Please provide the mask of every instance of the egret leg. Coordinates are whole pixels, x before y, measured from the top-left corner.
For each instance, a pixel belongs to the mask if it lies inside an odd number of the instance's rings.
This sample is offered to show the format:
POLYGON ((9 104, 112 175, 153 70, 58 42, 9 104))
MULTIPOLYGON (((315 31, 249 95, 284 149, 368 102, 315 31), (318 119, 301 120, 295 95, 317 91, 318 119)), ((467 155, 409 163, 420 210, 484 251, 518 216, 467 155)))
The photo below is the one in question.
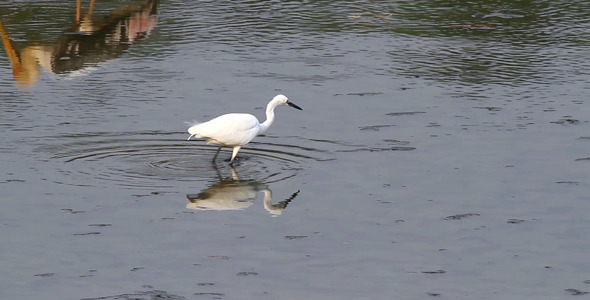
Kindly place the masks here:
POLYGON ((212 160, 212 163, 215 164, 216 159, 222 147, 223 146, 219 146, 212 160))
POLYGON ((230 164, 231 166, 238 153, 241 148, 241 146, 235 146, 233 149, 233 151, 232 156, 230 162, 230 164))

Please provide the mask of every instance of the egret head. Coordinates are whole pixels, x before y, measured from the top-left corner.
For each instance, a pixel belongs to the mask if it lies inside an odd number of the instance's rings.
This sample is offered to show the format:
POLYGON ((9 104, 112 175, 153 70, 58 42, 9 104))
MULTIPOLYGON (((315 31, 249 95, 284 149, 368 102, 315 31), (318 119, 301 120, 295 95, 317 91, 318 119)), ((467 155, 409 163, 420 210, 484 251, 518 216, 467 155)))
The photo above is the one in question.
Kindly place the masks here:
POLYGON ((289 101, 289 100, 285 95, 279 94, 273 98, 273 101, 277 102, 280 105, 286 105, 290 106, 299 110, 303 110, 300 107, 289 101))

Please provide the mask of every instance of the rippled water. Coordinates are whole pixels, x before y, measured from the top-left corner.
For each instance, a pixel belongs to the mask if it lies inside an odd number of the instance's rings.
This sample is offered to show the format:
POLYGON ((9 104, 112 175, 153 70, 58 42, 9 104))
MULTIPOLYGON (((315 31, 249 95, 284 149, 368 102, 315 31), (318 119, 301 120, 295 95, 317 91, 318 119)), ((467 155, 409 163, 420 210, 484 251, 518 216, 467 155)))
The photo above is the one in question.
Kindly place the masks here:
MULTIPOLYGON (((218 147, 189 143, 166 137, 178 133, 150 132, 141 133, 129 132, 127 133, 98 133, 94 135, 50 137, 61 142, 57 145, 38 148, 37 152, 48 152, 52 154, 48 161, 56 165, 55 170, 65 177, 64 182, 54 179, 58 183, 78 185, 106 186, 120 185, 132 188, 174 188, 178 181, 201 181, 211 179, 215 174, 209 163, 218 147), (94 168, 88 168, 93 162, 99 164, 94 168), (70 138, 73 142, 64 144, 70 138)), ((277 146, 266 142, 261 150, 254 149, 243 151, 248 156, 241 164, 249 175, 270 182, 294 176, 302 168, 301 164, 308 160, 319 160, 302 153, 310 152, 295 145, 282 144, 277 146), (248 168, 247 165, 264 165, 263 169, 248 168), (303 152, 298 154, 292 150, 303 152)))
POLYGON ((0 55, 0 192, 0 298, 13 299, 399 299, 442 298, 465 299, 558 299, 590 293, 587 257, 589 169, 588 46, 590 7, 585 1, 476 1, 335 1, 96 1, 92 16, 87 16, 90 3, 84 2, 77 22, 76 1, 17 1, 0 4, 0 26, 4 49, 0 55), (249 112, 262 119, 267 101, 281 92, 304 109, 277 108, 277 119, 268 132, 243 148, 234 169, 226 164, 231 149, 223 149, 215 166, 210 163, 217 148, 200 140, 187 141, 186 122, 203 121, 227 112, 249 112))

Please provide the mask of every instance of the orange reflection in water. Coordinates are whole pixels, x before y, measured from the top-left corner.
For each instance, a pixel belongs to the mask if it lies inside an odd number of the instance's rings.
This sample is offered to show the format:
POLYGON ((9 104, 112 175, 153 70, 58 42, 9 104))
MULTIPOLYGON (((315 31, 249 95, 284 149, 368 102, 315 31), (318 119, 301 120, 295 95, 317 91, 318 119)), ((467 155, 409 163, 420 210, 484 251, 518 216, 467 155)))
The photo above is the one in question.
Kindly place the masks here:
POLYGON ((69 30, 60 36, 55 43, 47 44, 31 43, 19 51, 15 47, 2 20, 0 18, 0 32, 5 50, 11 63, 14 78, 20 87, 27 88, 32 86, 40 79, 42 67, 53 74, 65 74, 84 69, 118 57, 132 44, 143 38, 147 37, 157 24, 158 18, 158 0, 150 0, 146 3, 130 4, 118 7, 106 17, 94 18, 93 13, 96 0, 91 0, 87 13, 82 18, 82 0, 77 0, 75 25, 69 30))

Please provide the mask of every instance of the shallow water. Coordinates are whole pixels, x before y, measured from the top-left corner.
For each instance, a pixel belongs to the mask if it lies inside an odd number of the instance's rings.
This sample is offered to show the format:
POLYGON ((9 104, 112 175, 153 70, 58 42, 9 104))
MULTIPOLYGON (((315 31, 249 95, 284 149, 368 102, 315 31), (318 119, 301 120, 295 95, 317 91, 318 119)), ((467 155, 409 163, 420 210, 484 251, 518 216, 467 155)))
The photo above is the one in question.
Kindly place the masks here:
POLYGON ((4 51, 0 53, 0 166, 0 271, 1 299, 413 299, 432 297, 450 299, 561 299, 590 292, 587 263, 590 148, 588 93, 589 72, 588 29, 590 7, 585 1, 485 2, 436 1, 310 2, 290 1, 96 2, 92 24, 83 19, 89 4, 84 2, 80 26, 76 26, 76 4, 49 0, 0 3, 4 51), (209 162, 217 147, 198 141, 187 141, 186 122, 206 120, 226 112, 250 112, 263 119, 265 102, 280 92, 285 94, 304 111, 280 107, 271 130, 241 150, 242 158, 232 170, 224 161, 232 152, 223 150, 215 167, 209 162))

